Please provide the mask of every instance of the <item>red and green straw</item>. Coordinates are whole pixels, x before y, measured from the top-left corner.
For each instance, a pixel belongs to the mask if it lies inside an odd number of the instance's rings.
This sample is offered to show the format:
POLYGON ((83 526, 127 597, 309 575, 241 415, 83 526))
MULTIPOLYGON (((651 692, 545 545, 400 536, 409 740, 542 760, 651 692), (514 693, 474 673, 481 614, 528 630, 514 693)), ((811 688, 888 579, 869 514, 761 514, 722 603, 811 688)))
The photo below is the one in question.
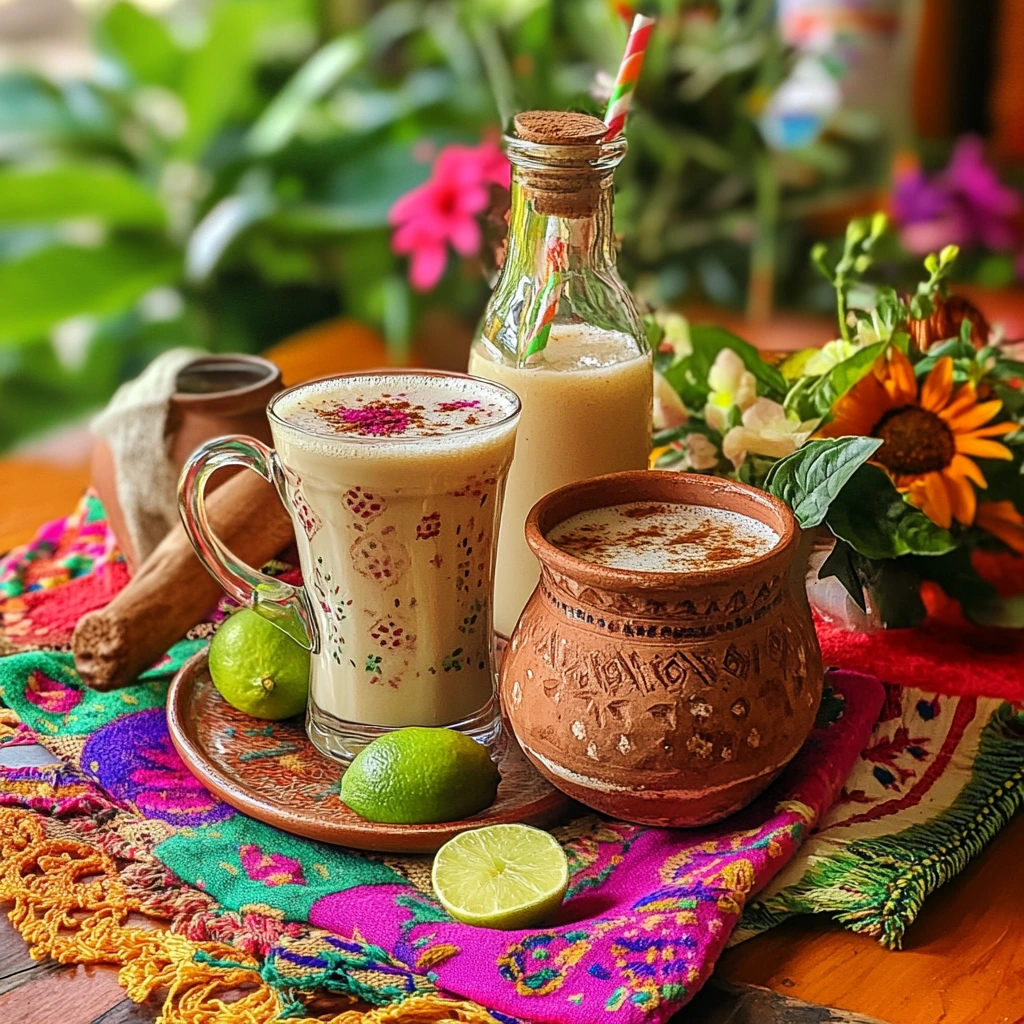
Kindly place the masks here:
POLYGON ((638 14, 634 19, 622 61, 620 65, 604 119, 608 129, 604 139, 609 142, 622 134, 640 73, 655 19, 638 14))
POLYGON ((561 273, 553 270, 547 278, 533 305, 534 314, 532 336, 524 354, 527 359, 541 351, 546 347, 557 311, 562 288, 561 273))

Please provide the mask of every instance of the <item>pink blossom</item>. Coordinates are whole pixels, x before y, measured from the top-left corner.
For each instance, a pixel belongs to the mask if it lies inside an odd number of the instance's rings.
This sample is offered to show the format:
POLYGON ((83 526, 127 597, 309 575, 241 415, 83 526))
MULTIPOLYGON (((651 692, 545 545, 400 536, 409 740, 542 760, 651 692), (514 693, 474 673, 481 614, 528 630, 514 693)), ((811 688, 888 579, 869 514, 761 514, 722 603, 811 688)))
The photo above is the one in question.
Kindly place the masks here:
POLYGON ((476 146, 452 145, 441 150, 428 181, 399 198, 391 208, 389 221, 395 227, 391 245, 396 253, 410 256, 409 280, 417 290, 425 291, 434 287, 444 274, 449 243, 458 254, 467 257, 475 256, 480 250, 482 235, 479 219, 486 211, 490 201, 489 187, 493 184, 509 188, 511 167, 494 138, 485 140, 476 146))

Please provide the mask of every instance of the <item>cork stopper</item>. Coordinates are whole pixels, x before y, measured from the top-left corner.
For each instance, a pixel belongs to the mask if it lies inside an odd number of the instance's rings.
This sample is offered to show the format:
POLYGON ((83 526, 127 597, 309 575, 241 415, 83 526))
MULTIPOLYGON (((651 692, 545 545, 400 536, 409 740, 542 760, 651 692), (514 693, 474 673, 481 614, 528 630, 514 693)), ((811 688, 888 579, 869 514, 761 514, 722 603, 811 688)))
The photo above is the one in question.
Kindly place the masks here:
POLYGON ((517 136, 525 141, 551 145, 597 145, 607 131, 607 126, 596 117, 580 113, 564 111, 537 111, 522 112, 514 117, 514 124, 517 136))
POLYGON ((601 155, 601 144, 608 127, 598 118, 577 112, 536 110, 516 114, 513 123, 517 138, 529 143, 540 144, 551 148, 542 156, 538 156, 527 166, 518 166, 518 178, 536 211, 542 215, 575 218, 589 217, 594 213, 611 181, 607 170, 593 166, 601 155))

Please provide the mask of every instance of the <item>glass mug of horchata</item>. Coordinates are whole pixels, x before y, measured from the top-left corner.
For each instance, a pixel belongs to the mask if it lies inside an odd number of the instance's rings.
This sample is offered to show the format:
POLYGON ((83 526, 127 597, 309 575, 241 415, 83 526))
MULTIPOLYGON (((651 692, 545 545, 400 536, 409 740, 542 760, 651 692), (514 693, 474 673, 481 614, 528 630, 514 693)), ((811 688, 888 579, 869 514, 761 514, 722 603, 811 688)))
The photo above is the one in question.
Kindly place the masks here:
POLYGON ((186 466, 180 488, 182 519, 201 561, 230 594, 255 609, 312 651, 307 733, 322 754, 349 761, 366 743, 389 730, 407 726, 449 726, 491 745, 501 729, 496 695, 492 606, 494 552, 505 480, 513 455, 520 402, 508 388, 466 375, 428 371, 382 371, 325 378, 281 392, 267 406, 275 450, 249 437, 223 437, 198 448, 186 466), (304 585, 297 588, 238 562, 210 531, 203 508, 204 486, 211 473, 226 465, 246 465, 274 483, 293 520, 304 585))

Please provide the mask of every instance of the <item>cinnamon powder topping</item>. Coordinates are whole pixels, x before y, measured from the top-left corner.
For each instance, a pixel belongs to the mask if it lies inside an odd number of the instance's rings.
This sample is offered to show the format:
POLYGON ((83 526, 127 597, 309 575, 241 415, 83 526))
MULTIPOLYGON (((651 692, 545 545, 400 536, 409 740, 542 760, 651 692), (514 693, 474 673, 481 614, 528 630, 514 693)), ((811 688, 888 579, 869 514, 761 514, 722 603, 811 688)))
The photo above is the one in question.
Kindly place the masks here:
POLYGON ((597 144, 607 131, 607 126, 596 117, 576 112, 536 110, 523 112, 515 116, 514 123, 517 136, 527 141, 552 145, 564 145, 597 144))
POLYGON ((566 520, 550 531, 547 539, 562 550, 585 561, 634 571, 679 572, 724 568, 754 560, 769 551, 778 541, 778 535, 764 523, 739 513, 699 506, 676 504, 633 503, 586 511, 566 520))

